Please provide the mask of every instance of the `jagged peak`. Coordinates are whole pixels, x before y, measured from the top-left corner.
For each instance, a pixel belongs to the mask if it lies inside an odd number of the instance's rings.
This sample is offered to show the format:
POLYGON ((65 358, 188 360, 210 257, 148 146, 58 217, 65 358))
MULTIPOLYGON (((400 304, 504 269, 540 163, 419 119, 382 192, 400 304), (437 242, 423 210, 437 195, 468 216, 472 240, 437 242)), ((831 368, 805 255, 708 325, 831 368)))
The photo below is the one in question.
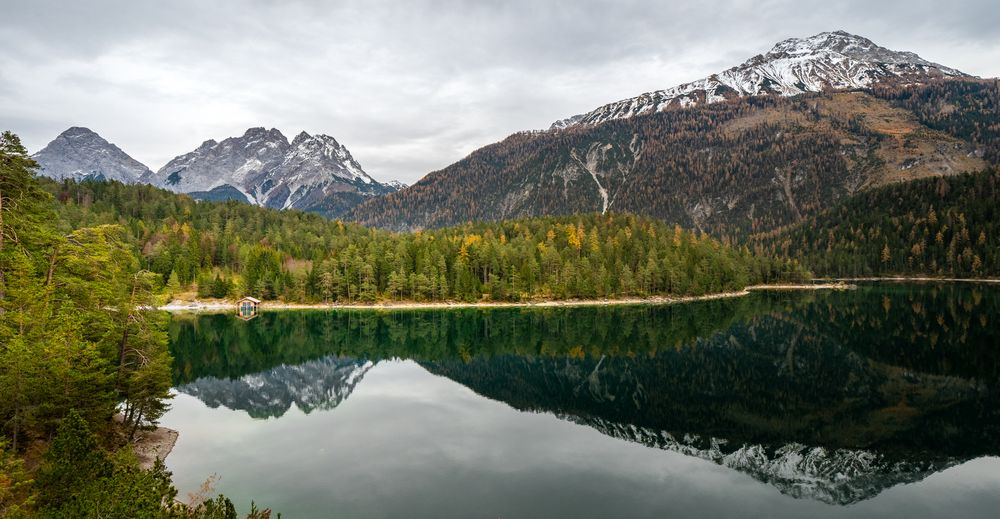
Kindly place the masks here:
POLYGON ((297 146, 303 142, 313 139, 311 135, 305 131, 301 131, 300 133, 296 135, 291 144, 293 147, 297 146))
POLYGON ((283 140, 287 142, 286 137, 278 129, 274 128, 267 129, 264 127, 253 127, 248 129, 241 138, 245 139, 249 139, 283 140))
POLYGON ((205 141, 197 148, 201 149, 210 148, 215 146, 219 143, 213 139, 209 139, 205 141))
POLYGON ((256 126, 247 129, 242 136, 229 137, 217 143, 213 140, 206 141, 196 150, 174 158, 151 176, 153 183, 175 191, 202 194, 223 186, 239 191, 252 203, 277 208, 324 209, 332 203, 351 203, 335 200, 343 193, 357 192, 361 197, 375 196, 393 189, 372 179, 344 146, 331 136, 300 131, 290 143, 279 129, 256 126))
POLYGON ((341 147, 340 143, 332 136, 325 134, 318 134, 313 137, 327 143, 332 144, 338 147, 341 147))

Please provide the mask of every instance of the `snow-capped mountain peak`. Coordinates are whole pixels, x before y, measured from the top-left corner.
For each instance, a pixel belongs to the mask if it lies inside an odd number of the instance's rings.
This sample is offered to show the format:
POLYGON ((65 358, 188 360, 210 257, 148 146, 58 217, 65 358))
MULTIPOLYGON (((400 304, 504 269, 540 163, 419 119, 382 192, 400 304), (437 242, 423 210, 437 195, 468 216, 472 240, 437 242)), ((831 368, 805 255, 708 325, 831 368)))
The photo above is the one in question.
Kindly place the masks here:
POLYGON ((346 147, 329 135, 301 132, 290 142, 278 129, 249 128, 241 137, 231 137, 219 142, 209 140, 193 151, 173 159, 153 176, 151 183, 179 192, 189 193, 198 198, 219 200, 234 198, 273 208, 292 208, 312 210, 335 216, 366 198, 397 190, 392 185, 380 183, 368 175, 346 147))
POLYGON ((914 53, 894 51, 877 45, 869 39, 842 31, 820 33, 806 38, 790 38, 777 43, 766 54, 754 56, 742 64, 700 80, 609 104, 587 113, 554 122, 549 130, 558 130, 577 125, 593 125, 609 120, 625 118, 675 108, 714 103, 735 97, 770 94, 788 96, 831 89, 849 89, 866 88, 878 82, 895 82, 918 83, 941 77, 971 77, 963 72, 928 61, 914 53))
POLYGON ((41 174, 57 179, 71 178, 76 180, 95 179, 115 180, 125 183, 134 183, 151 174, 150 170, 144 165, 128 155, 119 148, 88 128, 80 127, 71 127, 58 136, 44 148, 32 156, 39 164, 41 174))

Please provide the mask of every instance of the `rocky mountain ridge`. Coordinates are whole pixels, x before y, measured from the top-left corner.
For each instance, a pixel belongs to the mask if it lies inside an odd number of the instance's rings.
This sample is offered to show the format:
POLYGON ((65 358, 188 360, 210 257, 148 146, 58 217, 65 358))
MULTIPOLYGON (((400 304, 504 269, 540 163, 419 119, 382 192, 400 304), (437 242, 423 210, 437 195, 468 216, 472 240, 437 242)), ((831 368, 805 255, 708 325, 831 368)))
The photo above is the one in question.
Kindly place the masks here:
POLYGON ((368 175, 346 147, 329 135, 301 132, 290 142, 278 129, 250 128, 242 136, 228 138, 221 141, 207 140, 194 150, 174 158, 155 173, 89 129, 75 127, 69 129, 33 156, 40 165, 40 173, 58 179, 66 178, 115 180, 127 183, 146 183, 205 200, 235 200, 277 209, 301 209, 335 217, 364 200, 401 189, 404 185, 398 182, 381 183, 368 175))
POLYGON ((595 125, 609 120, 625 118, 675 108, 714 103, 734 98, 767 94, 785 96, 836 89, 865 89, 876 83, 893 82, 918 83, 939 78, 972 78, 968 74, 924 59, 912 52, 897 52, 877 45, 869 39, 842 31, 820 33, 806 38, 789 38, 778 43, 766 54, 754 56, 742 64, 699 80, 608 104, 589 112, 555 122, 549 129, 557 130, 580 125, 595 125))
POLYGON ((413 230, 482 221, 589 212, 615 212, 640 214, 738 241, 751 234, 771 232, 800 222, 862 191, 892 183, 982 170, 997 162, 1000 140, 994 124, 1000 82, 979 79, 907 52, 892 51, 859 36, 839 31, 780 41, 769 52, 705 80, 616 102, 556 124, 548 131, 519 132, 477 150, 452 165, 430 173, 408 188, 358 205, 345 216, 358 223, 395 230, 413 230))

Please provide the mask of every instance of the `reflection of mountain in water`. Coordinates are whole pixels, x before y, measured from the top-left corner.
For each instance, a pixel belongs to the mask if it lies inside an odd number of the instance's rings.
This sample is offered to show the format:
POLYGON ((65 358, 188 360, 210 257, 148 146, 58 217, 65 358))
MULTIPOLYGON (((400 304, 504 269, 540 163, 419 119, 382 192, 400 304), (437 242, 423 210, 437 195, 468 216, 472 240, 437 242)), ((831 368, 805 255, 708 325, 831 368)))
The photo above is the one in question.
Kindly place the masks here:
POLYGON ((976 380, 904 370, 864 358, 826 336, 780 316, 768 316, 735 325, 729 330, 675 351, 662 351, 651 357, 610 357, 563 359, 508 357, 421 363, 430 371, 450 378, 487 397, 503 401, 519 410, 549 413, 594 428, 610 436, 706 459, 751 475, 789 495, 843 505, 867 499, 892 486, 921 479, 971 457, 1000 452, 995 431, 999 423, 994 390, 976 380))
POLYGON ((372 364, 360 359, 413 358, 427 369, 522 411, 550 413, 617 438, 698 457, 741 471, 792 496, 845 505, 870 498, 893 485, 920 480, 937 471, 978 456, 1000 454, 1000 329, 989 320, 1000 313, 1000 291, 965 285, 919 287, 899 285, 830 293, 756 294, 746 298, 661 307, 470 310, 447 312, 267 312, 248 324, 223 315, 173 319, 171 331, 178 390, 198 397, 210 405, 242 409, 256 417, 281 416, 294 403, 305 411, 333 408, 346 398, 372 364))
POLYGON ((783 493, 798 498, 809 498, 832 504, 848 504, 868 499, 897 484, 915 482, 960 462, 953 459, 920 462, 893 460, 873 451, 858 449, 830 449, 794 443, 773 447, 757 444, 734 444, 730 441, 687 434, 678 439, 668 432, 593 419, 564 416, 563 418, 592 427, 609 436, 704 459, 747 474, 760 481, 770 484, 783 493))
POLYGON ((197 397, 210 407, 224 406, 230 409, 245 411, 254 418, 280 417, 294 404, 307 414, 315 410, 327 410, 335 408, 349 396, 374 363, 368 361, 330 356, 293 366, 281 365, 267 371, 244 375, 235 379, 221 379, 213 377, 204 377, 175 388, 180 392, 197 397))

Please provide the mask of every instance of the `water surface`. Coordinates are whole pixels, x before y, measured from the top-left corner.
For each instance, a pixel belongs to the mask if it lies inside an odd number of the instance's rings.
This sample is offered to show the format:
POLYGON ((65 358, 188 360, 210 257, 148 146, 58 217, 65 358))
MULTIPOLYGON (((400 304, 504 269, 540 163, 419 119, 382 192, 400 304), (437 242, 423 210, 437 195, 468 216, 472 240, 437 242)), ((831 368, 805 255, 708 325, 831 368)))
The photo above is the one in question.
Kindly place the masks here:
POLYGON ((194 491, 209 473, 220 475, 216 488, 241 504, 252 498, 290 517, 745 517, 749 513, 774 517, 993 517, 1000 504, 1000 334, 993 321, 1000 316, 1000 289, 969 284, 890 284, 839 292, 756 293, 748 297, 668 306, 648 306, 421 311, 321 311, 265 312, 248 323, 228 315, 178 315, 170 326, 177 396, 162 423, 182 433, 167 463, 181 492, 194 491))

